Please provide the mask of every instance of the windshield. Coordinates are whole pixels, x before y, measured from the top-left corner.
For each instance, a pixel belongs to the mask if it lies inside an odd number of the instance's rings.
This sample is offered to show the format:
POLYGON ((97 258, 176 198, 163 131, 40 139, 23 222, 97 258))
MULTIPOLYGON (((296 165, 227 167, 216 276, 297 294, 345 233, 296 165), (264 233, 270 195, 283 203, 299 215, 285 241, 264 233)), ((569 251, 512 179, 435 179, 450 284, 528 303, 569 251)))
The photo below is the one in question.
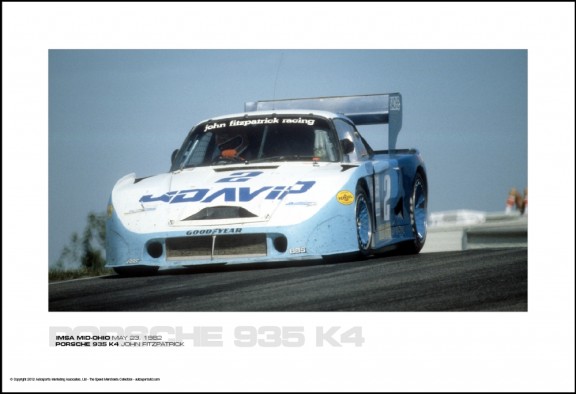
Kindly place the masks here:
POLYGON ((322 118, 295 116, 269 116, 265 117, 235 118, 206 122, 198 125, 185 141, 175 158, 171 171, 184 168, 239 163, 286 161, 323 161, 334 162, 339 161, 340 157, 338 138, 336 132, 330 128, 328 121, 322 118))

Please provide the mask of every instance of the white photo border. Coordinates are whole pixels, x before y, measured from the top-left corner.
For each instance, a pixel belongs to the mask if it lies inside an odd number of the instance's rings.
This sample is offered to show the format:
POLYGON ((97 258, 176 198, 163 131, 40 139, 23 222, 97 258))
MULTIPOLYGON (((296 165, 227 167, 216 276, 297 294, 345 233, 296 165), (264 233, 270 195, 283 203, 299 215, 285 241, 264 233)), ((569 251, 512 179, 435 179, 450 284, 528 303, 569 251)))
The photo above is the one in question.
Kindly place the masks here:
POLYGON ((574 391, 574 4, 514 3, 333 3, 212 3, 3 3, 3 355, 3 389, 7 391, 285 391, 574 391), (102 49, 316 48, 403 49, 528 49, 529 69, 529 179, 531 196, 529 238, 529 310, 524 313, 48 313, 47 253, 48 183, 48 49, 102 49), (180 326, 190 331, 195 327, 223 327, 225 344, 221 347, 185 347, 181 349, 90 349, 49 347, 49 326, 180 326), (299 348, 242 348, 234 346, 230 334, 237 326, 303 326, 310 336, 315 326, 362 327, 366 342, 361 347, 321 348, 308 344, 299 348), (158 377, 161 381, 142 383, 112 382, 20 382, 16 378, 65 376, 110 377, 130 376, 158 377), (322 31, 293 28, 311 21, 323 21, 322 31), (567 204, 563 215, 541 207, 567 204), (205 34, 213 24, 219 24, 222 35, 205 34), (242 33, 227 34, 228 28, 242 24, 242 33), (36 180, 30 193, 30 173, 36 180), (31 134, 39 143, 30 144, 31 134))

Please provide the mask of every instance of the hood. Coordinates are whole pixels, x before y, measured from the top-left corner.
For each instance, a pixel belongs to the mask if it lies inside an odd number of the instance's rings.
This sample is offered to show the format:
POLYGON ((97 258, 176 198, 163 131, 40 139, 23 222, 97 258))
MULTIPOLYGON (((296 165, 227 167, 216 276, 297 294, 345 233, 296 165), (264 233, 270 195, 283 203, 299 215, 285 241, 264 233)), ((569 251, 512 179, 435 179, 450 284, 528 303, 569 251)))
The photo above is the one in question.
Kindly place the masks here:
POLYGON ((227 225, 269 221, 280 206, 290 204, 317 206, 323 206, 349 178, 349 171, 342 171, 342 165, 335 163, 303 163, 288 162, 263 165, 232 165, 192 168, 142 179, 136 180, 133 174, 121 179, 114 188, 112 195, 113 206, 118 215, 126 226, 133 231, 151 231, 150 227, 168 227, 215 225, 227 225))

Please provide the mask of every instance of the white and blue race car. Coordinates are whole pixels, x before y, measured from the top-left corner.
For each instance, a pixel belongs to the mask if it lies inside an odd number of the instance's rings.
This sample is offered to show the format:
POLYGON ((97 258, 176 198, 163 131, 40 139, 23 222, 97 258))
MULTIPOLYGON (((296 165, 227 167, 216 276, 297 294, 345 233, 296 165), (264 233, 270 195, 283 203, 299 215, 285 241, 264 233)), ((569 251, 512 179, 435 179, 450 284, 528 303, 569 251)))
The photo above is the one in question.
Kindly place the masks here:
POLYGON ((427 228, 427 178, 424 163, 418 151, 413 149, 394 149, 402 119, 402 103, 400 93, 390 94, 249 102, 242 113, 205 120, 192 129, 180 148, 173 153, 170 172, 139 179, 133 173, 120 179, 114 187, 109 201, 106 234, 106 266, 121 274, 134 274, 172 268, 214 264, 231 264, 323 259, 327 257, 352 254, 367 256, 397 248, 407 253, 418 253, 424 245, 427 228), (356 125, 388 124, 389 150, 375 152, 359 133, 356 125))

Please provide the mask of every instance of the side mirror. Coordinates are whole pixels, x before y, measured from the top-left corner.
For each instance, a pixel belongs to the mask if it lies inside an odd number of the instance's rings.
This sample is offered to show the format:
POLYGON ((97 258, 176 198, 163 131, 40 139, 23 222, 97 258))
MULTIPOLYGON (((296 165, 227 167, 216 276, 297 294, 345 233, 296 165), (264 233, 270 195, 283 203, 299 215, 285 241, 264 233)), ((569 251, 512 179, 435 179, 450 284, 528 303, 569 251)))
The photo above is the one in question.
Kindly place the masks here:
POLYGON ((171 158, 171 164, 174 164, 174 161, 179 151, 179 149, 175 149, 172 153, 171 158))
POLYGON ((348 139, 341 139, 340 142, 342 149, 342 150, 344 154, 348 154, 354 151, 355 146, 354 146, 353 142, 348 139))

